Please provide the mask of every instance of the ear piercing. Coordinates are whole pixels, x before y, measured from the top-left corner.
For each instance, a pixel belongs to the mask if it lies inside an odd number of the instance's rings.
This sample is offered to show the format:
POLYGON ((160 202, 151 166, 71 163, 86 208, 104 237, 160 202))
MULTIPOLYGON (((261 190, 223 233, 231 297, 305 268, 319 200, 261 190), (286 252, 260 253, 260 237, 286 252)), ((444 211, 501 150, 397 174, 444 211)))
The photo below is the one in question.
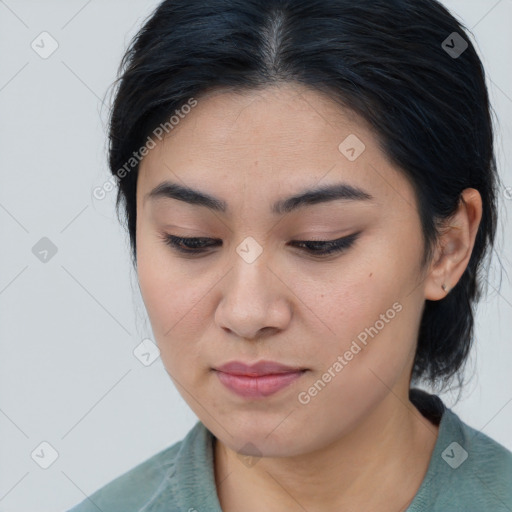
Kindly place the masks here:
POLYGON ((444 282, 441 287, 442 287, 442 288, 446 293, 448 290, 448 288, 444 282))

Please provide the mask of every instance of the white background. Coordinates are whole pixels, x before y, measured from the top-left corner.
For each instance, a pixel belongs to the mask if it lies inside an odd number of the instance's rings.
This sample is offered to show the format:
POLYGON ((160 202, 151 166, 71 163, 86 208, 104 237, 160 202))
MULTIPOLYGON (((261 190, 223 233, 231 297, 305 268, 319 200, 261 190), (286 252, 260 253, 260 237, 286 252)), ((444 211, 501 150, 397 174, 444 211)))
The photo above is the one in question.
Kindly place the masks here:
MULTIPOLYGON (((107 108, 99 108, 115 75, 126 44, 158 2, 147 0, 44 0, 0 0, 0 224, 2 232, 0 258, 0 433, 0 511, 21 512, 66 510, 106 483, 186 435, 197 419, 175 389, 159 359, 147 368, 131 353, 141 340, 152 335, 129 261, 128 239, 118 223, 114 208, 114 191, 101 202, 93 198, 91 190, 108 179, 105 132, 107 108), (56 53, 43 60, 30 46, 41 31, 48 31, 59 44, 56 53), (48 469, 41 469, 30 456, 43 440, 51 444, 60 455, 48 469), (42 237, 47 237, 57 246, 58 252, 47 264, 37 260, 31 249, 42 237)), ((478 372, 453 410, 466 422, 512 450, 512 401, 511 370, 512 292, 508 275, 500 272, 496 257, 489 276, 489 293, 477 313, 477 342, 467 369, 478 372)), ((500 123, 497 127, 497 150, 500 174, 506 186, 512 186, 512 57, 512 0, 453 0, 444 2, 472 31, 488 74, 490 94, 500 123)), ((497 249, 506 272, 510 272, 510 239, 503 235, 510 230, 511 201, 500 191, 500 223, 497 249)), ((453 397, 442 395, 450 407, 453 397)))

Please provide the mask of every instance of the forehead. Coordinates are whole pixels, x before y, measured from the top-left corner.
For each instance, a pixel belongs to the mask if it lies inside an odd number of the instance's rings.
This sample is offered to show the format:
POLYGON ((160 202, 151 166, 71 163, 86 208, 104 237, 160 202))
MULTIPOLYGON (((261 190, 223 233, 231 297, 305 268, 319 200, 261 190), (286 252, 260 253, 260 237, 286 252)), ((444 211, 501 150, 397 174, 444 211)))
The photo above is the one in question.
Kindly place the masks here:
POLYGON ((216 90, 200 97, 197 104, 170 132, 166 137, 168 142, 175 141, 174 148, 178 145, 186 149, 193 149, 197 151, 200 147, 218 152, 229 150, 249 153, 251 149, 256 148, 259 156, 264 155, 266 149, 271 151, 278 147, 283 154, 290 157, 288 149, 298 155, 311 152, 311 146, 317 146, 319 154, 322 148, 337 147, 343 135, 358 132, 361 138, 369 139, 374 137, 365 121, 350 110, 346 109, 323 94, 300 85, 287 84, 258 90, 229 92, 216 90), (290 149, 286 144, 297 143, 301 144, 290 149))
POLYGON ((181 116, 179 122, 162 141, 156 141, 156 147, 140 162, 138 195, 144 195, 164 180, 178 181, 197 189, 214 190, 217 197, 224 197, 229 201, 225 191, 243 189, 246 198, 248 187, 254 196, 278 197, 312 186, 342 181, 367 189, 381 188, 381 195, 396 193, 397 188, 408 188, 403 179, 381 151, 373 131, 359 116, 322 94, 299 85, 285 85, 255 91, 237 92, 215 91, 197 99, 197 104, 188 114, 181 116), (357 150, 356 159, 350 158, 343 152, 348 144, 357 150))

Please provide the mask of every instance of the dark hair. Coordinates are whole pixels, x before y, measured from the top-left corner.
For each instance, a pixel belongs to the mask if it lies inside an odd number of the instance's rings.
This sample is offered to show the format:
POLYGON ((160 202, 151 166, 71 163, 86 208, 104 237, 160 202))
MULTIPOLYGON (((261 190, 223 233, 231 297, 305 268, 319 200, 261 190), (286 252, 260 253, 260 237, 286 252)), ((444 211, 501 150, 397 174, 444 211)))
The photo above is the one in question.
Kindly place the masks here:
MULTIPOLYGON (((464 188, 476 188, 482 196, 483 213, 470 261, 461 279, 442 301, 426 301, 411 378, 445 386, 456 374, 459 380, 473 341, 473 304, 480 299, 482 262, 488 248, 494 246, 497 218, 496 193, 499 179, 496 170, 491 113, 483 66, 465 31, 469 30, 436 0, 199 0, 166 0, 159 5, 133 40, 121 62, 109 127, 109 165, 115 177, 156 127, 189 101, 216 89, 231 91, 255 90, 279 83, 298 83, 325 94, 361 116, 373 129, 382 150, 410 181, 415 190, 425 243, 423 265, 431 260, 441 224, 456 211, 464 188)), ((132 262, 136 268, 136 191, 138 168, 138 163, 118 181, 117 212, 123 201, 132 254, 132 262)))

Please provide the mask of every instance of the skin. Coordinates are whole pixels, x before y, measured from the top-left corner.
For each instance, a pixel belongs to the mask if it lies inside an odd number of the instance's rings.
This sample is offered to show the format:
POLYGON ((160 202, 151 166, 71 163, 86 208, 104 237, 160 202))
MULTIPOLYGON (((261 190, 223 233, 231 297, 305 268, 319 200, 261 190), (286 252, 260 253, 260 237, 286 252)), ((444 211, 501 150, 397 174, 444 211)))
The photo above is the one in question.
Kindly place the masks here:
POLYGON ((295 84, 242 93, 217 91, 199 99, 196 107, 144 158, 140 166, 137 189, 137 267, 140 288, 164 366, 188 405, 215 437, 214 466, 219 501, 223 511, 400 511, 411 502, 425 476, 439 430, 419 413, 408 399, 412 365, 425 299, 440 300, 446 295, 442 283, 452 288, 461 277, 469 261, 482 211, 480 194, 475 189, 465 189, 459 209, 440 238, 433 259, 421 269, 423 241, 415 197, 410 183, 380 150, 373 132, 362 119, 320 94, 295 84), (298 380, 271 396, 255 400, 240 397, 222 385, 212 368, 234 359, 252 363, 263 359, 308 369, 298 380), (329 201, 276 217, 270 212, 271 203, 315 186, 343 182, 362 188, 374 197, 374 201, 329 201), (310 388, 365 329, 373 325, 396 302, 403 308, 304 406, 297 395, 310 388), (164 180, 190 186, 227 202, 230 213, 211 212, 208 208, 169 198, 145 199, 146 195, 164 180), (332 240, 361 231, 359 238, 344 252, 319 259, 288 243, 294 240, 332 240), (223 240, 203 256, 194 258, 183 256, 164 243, 164 234, 188 237, 205 237, 223 240), (367 149, 351 163, 337 147, 349 134, 356 134, 367 149), (235 248, 251 235, 264 250, 252 264, 240 257, 235 248))

